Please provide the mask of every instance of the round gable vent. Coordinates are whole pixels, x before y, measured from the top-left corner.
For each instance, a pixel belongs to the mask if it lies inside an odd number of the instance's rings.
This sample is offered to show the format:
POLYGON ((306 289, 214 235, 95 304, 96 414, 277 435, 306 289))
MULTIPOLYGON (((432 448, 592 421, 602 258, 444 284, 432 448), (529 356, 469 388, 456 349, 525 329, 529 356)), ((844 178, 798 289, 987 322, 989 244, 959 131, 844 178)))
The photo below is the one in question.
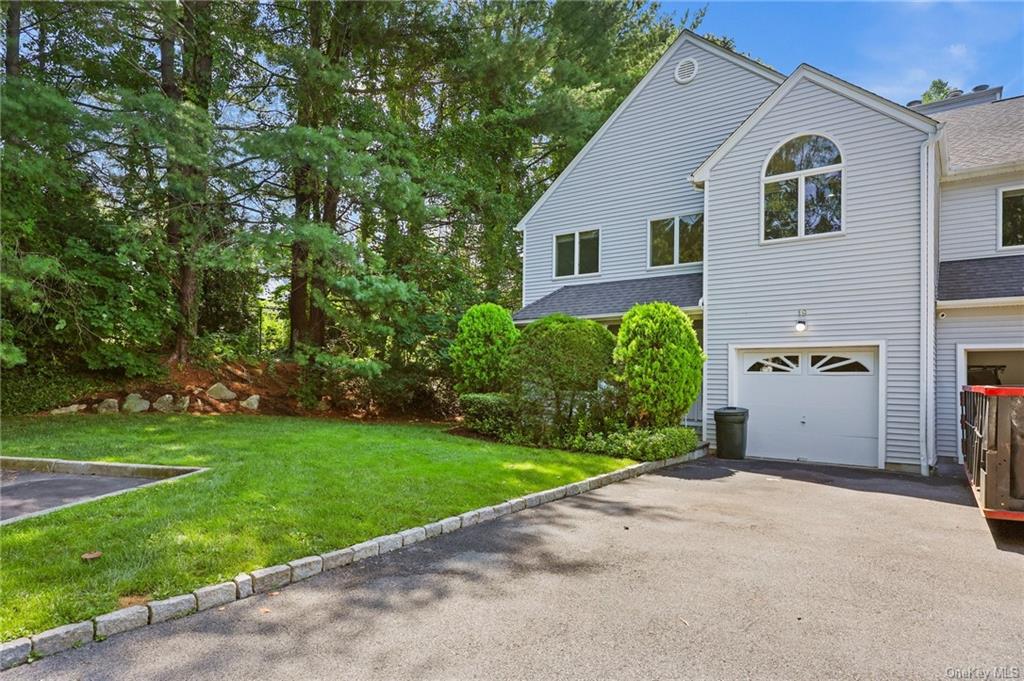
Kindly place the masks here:
POLYGON ((696 60, 692 58, 684 58, 677 65, 674 72, 674 80, 680 84, 687 84, 694 80, 697 74, 698 68, 698 64, 696 60))

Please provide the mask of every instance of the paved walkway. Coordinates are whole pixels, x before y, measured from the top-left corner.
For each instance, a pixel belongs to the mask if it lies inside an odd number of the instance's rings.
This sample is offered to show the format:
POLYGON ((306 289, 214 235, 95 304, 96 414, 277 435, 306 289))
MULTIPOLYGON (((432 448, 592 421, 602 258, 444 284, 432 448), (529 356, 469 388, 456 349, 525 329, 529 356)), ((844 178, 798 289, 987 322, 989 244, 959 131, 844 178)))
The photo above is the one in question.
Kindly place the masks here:
POLYGON ((7 672, 3 681, 26 679, 406 679, 881 678, 968 678, 954 675, 1024 665, 1024 528, 1007 528, 994 535, 958 482, 779 464, 707 460, 650 475, 442 537, 283 589, 278 596, 261 595, 182 620, 146 628, 7 672))
POLYGON ((153 482, 151 478, 104 476, 5 470, 0 475, 0 520, 4 520, 127 489, 153 482))

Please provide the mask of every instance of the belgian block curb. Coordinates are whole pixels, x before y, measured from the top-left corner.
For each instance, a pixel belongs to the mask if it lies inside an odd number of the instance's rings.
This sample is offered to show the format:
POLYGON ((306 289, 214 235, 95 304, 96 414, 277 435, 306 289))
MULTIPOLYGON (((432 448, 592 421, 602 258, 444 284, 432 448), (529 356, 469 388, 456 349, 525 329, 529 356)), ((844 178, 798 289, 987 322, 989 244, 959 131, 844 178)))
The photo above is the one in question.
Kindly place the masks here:
POLYGON ((191 593, 103 614, 86 621, 53 628, 30 637, 20 638, 0 644, 0 669, 7 669, 27 662, 30 656, 43 657, 124 632, 171 619, 185 616, 303 580, 322 572, 338 568, 467 527, 602 487, 664 468, 700 458, 708 454, 708 442, 703 442, 690 453, 664 460, 636 464, 615 471, 528 495, 380 537, 327 553, 295 559, 285 564, 262 568, 238 575, 232 580, 202 587, 191 593))

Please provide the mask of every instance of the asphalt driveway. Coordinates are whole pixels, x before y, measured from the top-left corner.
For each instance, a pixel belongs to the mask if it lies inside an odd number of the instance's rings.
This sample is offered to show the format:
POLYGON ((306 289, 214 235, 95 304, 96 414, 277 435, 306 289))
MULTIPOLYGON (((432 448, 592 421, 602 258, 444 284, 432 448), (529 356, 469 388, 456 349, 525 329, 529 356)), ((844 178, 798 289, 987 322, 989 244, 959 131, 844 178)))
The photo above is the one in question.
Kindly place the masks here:
POLYGON ((510 516, 314 578, 273 595, 261 595, 175 622, 153 626, 6 672, 3 679, 289 679, 766 678, 993 678, 1020 678, 1024 664, 1024 527, 990 528, 960 482, 794 465, 706 460, 678 467, 510 516))

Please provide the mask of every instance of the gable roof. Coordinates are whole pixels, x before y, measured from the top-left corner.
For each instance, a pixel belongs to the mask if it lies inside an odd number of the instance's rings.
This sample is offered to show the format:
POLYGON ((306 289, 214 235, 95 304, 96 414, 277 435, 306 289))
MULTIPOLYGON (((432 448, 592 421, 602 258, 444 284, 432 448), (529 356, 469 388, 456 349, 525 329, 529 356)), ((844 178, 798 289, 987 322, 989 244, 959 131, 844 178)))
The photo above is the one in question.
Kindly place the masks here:
POLYGON ((558 312, 580 317, 595 318, 619 318, 636 304, 659 301, 671 303, 685 309, 695 309, 699 307, 703 288, 703 274, 698 272, 682 274, 564 286, 522 308, 512 316, 516 322, 524 323, 558 312))
POLYGON ((520 220, 515 228, 521 232, 526 224, 585 156, 672 56, 683 44, 689 42, 715 55, 779 85, 786 79, 784 75, 750 58, 726 49, 688 30, 684 29, 611 115, 520 220))
POLYGON ((690 176, 690 181, 699 186, 706 180, 712 168, 791 91, 801 82, 809 81, 848 99, 855 101, 920 131, 931 133, 936 131, 938 123, 933 119, 806 64, 801 64, 788 78, 751 113, 748 117, 690 176))
POLYGON ((1024 168, 1024 96, 1001 100, 933 113, 932 117, 941 122, 943 127, 939 138, 943 175, 947 177, 965 177, 1024 168))

